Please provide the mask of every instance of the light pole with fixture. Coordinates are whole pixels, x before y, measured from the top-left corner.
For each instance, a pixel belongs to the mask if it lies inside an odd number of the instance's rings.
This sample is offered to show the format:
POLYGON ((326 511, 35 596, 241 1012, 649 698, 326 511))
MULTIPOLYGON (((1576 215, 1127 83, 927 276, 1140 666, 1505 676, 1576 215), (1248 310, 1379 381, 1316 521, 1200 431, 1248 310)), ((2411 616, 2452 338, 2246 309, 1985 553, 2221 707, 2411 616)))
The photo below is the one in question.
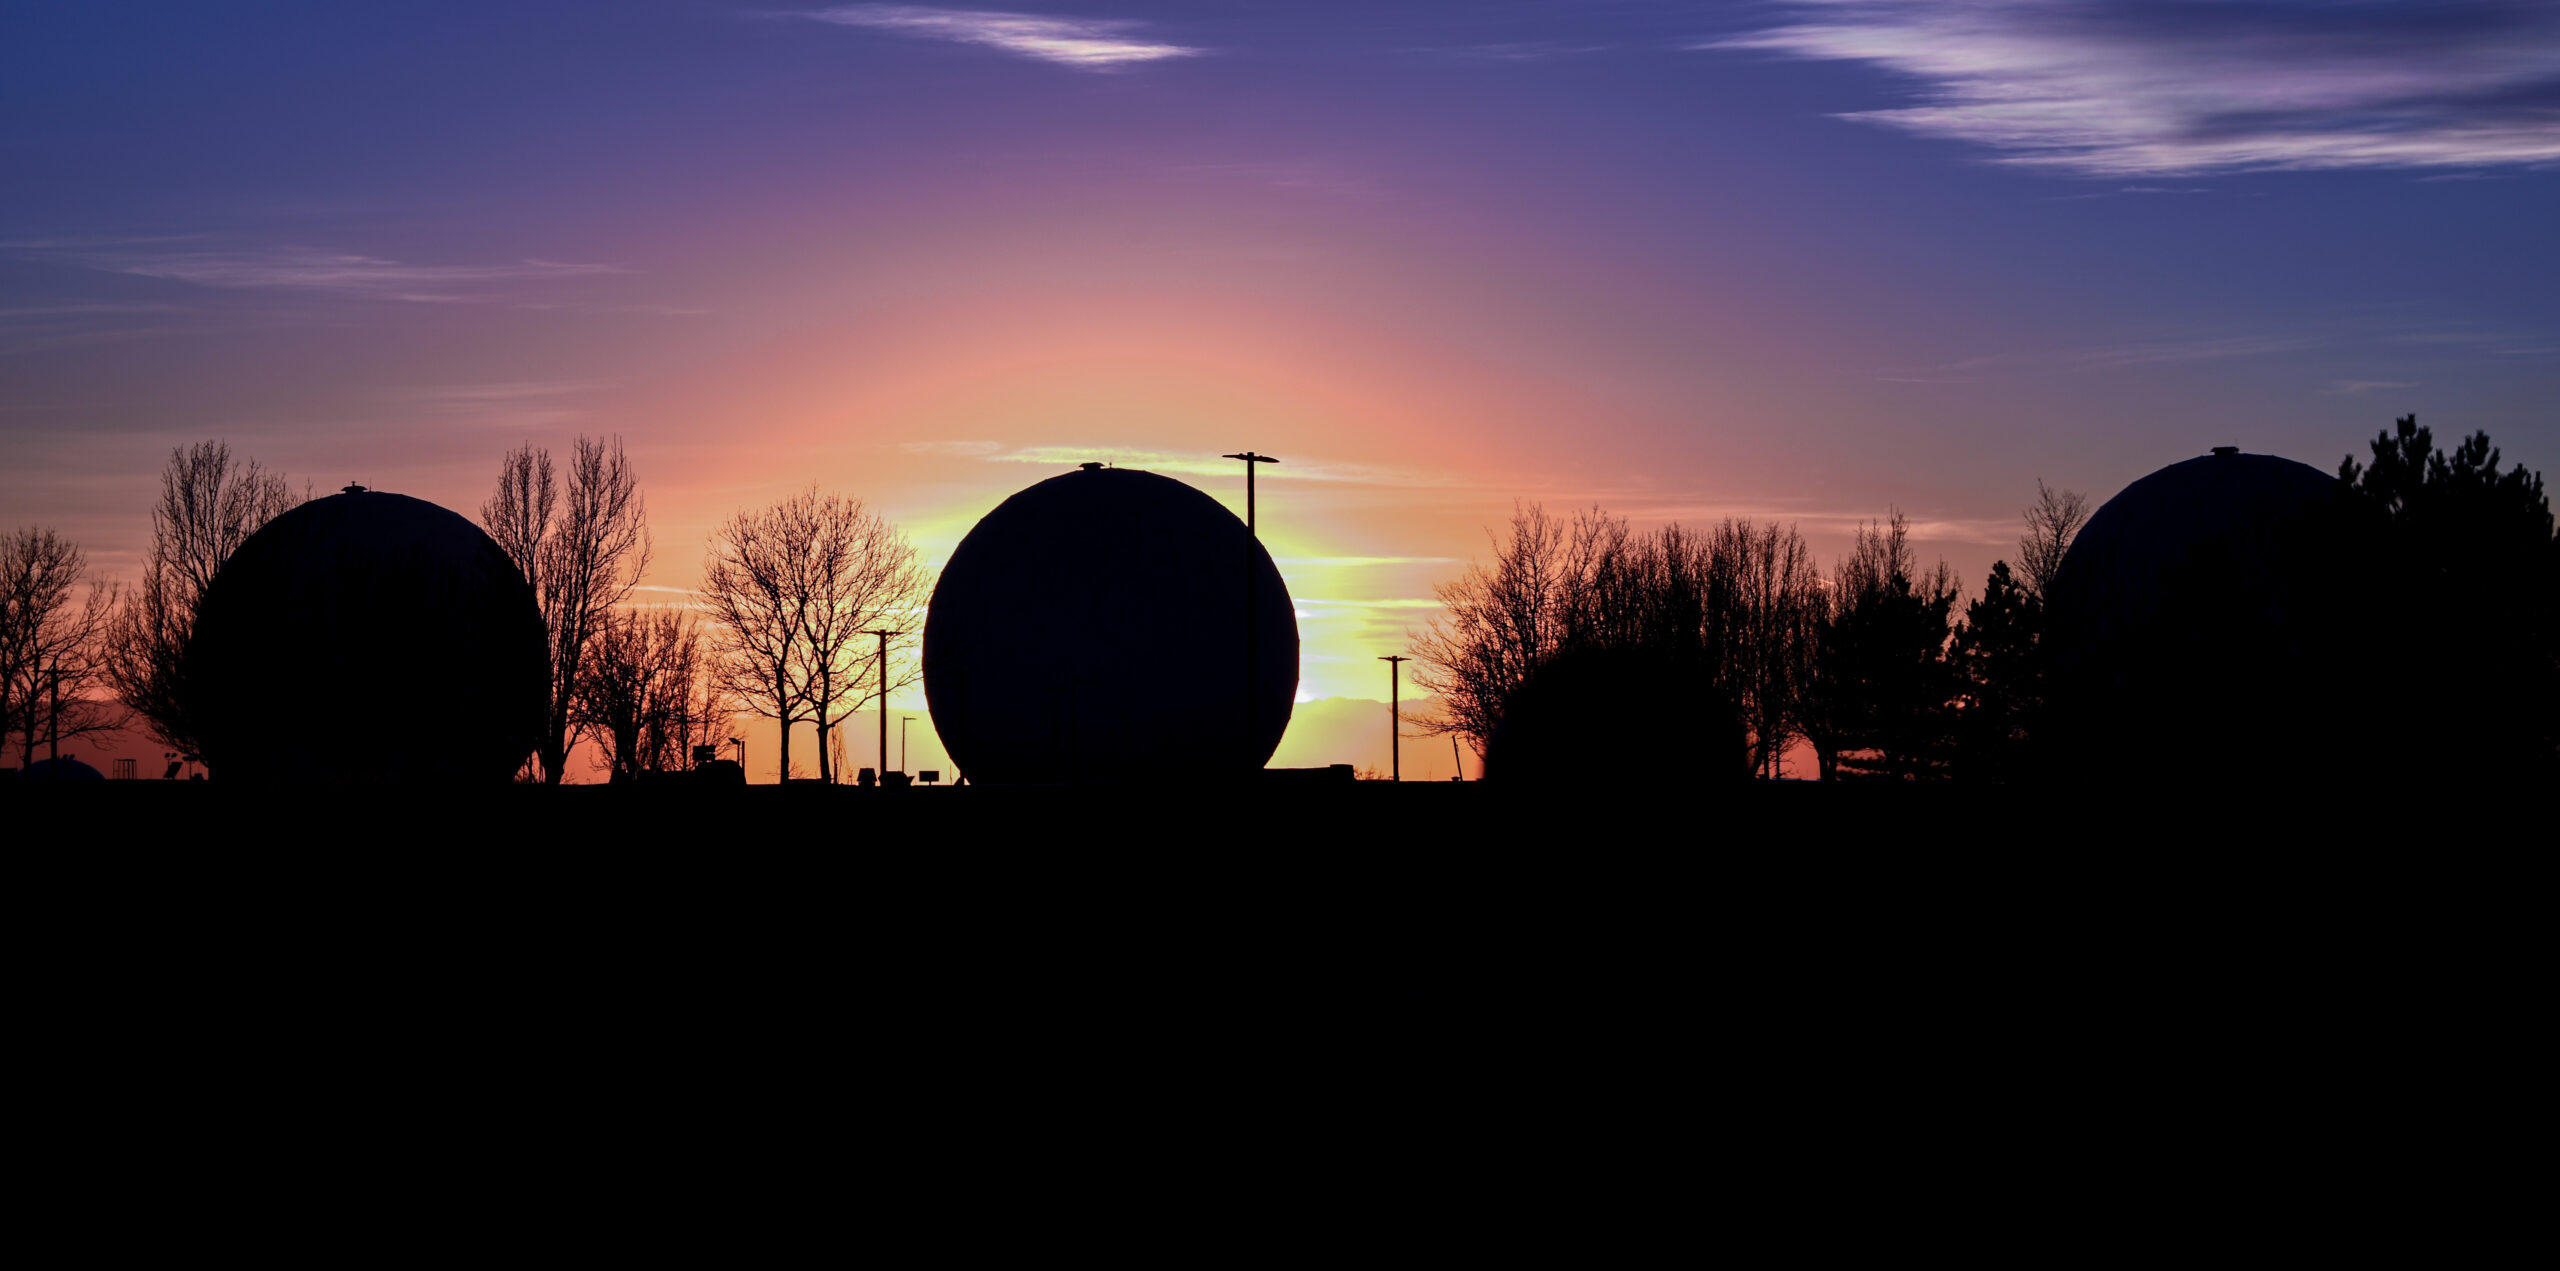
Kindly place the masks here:
POLYGON ((876 629, 861 633, 875 635, 879 640, 878 666, 880 679, 878 697, 879 725, 879 765, 883 774, 882 787, 886 787, 887 730, 886 695, 888 690, 887 667, 887 639, 905 632, 885 629, 876 629))
POLYGON ((1400 782, 1400 691, 1399 682, 1401 662, 1410 659, 1402 655, 1388 655, 1377 659, 1390 662, 1391 702, 1391 744, 1393 781, 1400 782))
POLYGON ((1258 535, 1255 478, 1257 464, 1280 462, 1276 458, 1248 451, 1220 456, 1244 461, 1247 481, 1247 513, 1248 537, 1245 552, 1245 666, 1244 677, 1245 699, 1244 722, 1246 741, 1244 756, 1250 758, 1257 746, 1255 687, 1258 664, 1258 628, 1256 623, 1257 559, 1258 535))

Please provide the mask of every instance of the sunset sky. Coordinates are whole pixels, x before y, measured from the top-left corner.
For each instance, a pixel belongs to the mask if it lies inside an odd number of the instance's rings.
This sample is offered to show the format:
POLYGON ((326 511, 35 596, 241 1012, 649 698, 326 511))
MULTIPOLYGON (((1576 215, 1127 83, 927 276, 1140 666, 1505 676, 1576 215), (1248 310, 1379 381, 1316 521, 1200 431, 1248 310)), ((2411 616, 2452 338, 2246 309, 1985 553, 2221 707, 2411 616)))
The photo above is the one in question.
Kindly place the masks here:
MULTIPOLYGON (((2513 462, 2560 469, 2560 6, 2538 3, 1676 3, 1641 0, 1090 0, 969 8, 670 0, 334 3, 12 5, 0 19, 0 527, 57 526, 111 578, 137 572, 157 472, 172 447, 212 437, 326 491, 354 480, 475 513, 507 448, 619 433, 640 472, 656 542, 652 600, 682 602, 716 522, 809 485, 861 498, 906 528, 932 562, 1013 490, 1095 458, 1179 476, 1243 510, 1238 449, 1263 451, 1262 523, 1302 613, 1302 699, 1384 699, 1384 664, 1517 501, 1603 506, 1646 525, 1738 515, 1798 523, 1827 566, 1857 522, 1900 508, 1971 590, 2012 545, 2038 478, 2103 499, 2152 469, 2227 443, 2328 468, 2409 411, 2444 437, 2486 429, 2513 462)), ((1385 764, 1383 731, 1293 734, 1276 762, 1385 764)), ((1408 774, 1447 776, 1446 741, 1408 744, 1408 774)), ((769 773, 771 725, 747 735, 769 773)))

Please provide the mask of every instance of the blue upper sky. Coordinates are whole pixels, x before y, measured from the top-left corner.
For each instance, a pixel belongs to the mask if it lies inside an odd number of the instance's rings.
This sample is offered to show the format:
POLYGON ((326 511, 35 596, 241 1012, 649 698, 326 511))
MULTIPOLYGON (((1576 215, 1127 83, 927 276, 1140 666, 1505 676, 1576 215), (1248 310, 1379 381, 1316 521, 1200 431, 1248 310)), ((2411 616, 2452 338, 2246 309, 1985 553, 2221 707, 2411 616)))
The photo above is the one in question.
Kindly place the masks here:
POLYGON ((78 531, 108 560, 129 559, 150 477, 170 445, 214 434, 324 483, 370 476, 470 507, 496 454, 518 437, 610 427, 665 455, 654 481, 671 522, 820 475, 967 504, 967 474, 917 458, 928 443, 1224 450, 1255 442, 1168 421, 1245 407, 1181 386, 1224 378, 1277 405, 1254 425, 1313 459, 1410 474, 1377 497, 1413 508, 1429 488, 1446 524, 1368 523, 1416 542, 1500 512, 1514 495, 1601 502, 1640 515, 1797 517, 1818 537, 1898 505, 1973 579, 2001 547, 2038 475, 2104 496, 2145 471, 2227 441, 2328 466, 2402 412, 2452 433, 2486 428, 2514 460, 2560 466, 2560 4, 1510 1, 801 6, 695 1, 9 5, 0 23, 0 508, 78 531), (680 457, 725 400, 754 403, 719 430, 773 468, 771 477, 680 457), (1041 369, 1041 348, 1073 346, 1095 366, 1162 368, 1162 382, 1121 386, 1041 369))

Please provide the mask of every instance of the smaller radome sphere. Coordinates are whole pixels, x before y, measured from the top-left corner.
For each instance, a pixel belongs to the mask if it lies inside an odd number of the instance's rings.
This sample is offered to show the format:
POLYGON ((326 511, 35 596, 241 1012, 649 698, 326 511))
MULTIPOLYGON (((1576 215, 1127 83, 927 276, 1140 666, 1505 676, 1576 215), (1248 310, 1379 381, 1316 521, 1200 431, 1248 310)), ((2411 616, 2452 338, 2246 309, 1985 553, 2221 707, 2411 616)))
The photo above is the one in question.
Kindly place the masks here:
POLYGON ((2339 688, 2363 633, 2355 571, 2366 545, 2364 526, 2333 477, 2293 460, 2226 449, 2171 465, 2136 481, 2100 508, 2074 540, 2047 597, 2049 719, 2044 746, 2054 777, 2083 780, 2168 780, 2231 776, 2301 780, 2332 779, 2371 763, 2388 743, 2339 688))
POLYGON ((1716 686, 1702 659, 1653 650, 1594 648, 1562 654, 1535 671, 1505 702, 1502 717, 1485 749, 1484 780, 1507 786, 1568 789, 1604 786, 1636 794, 1723 786, 1742 782, 1749 774, 1747 735, 1733 702, 1716 686))
POLYGON ((549 642, 531 587, 489 535, 463 517, 424 500, 376 491, 356 491, 314 500, 280 515, 245 541, 217 575, 202 602, 186 665, 203 759, 214 780, 240 783, 504 785, 535 745, 549 696, 549 642))

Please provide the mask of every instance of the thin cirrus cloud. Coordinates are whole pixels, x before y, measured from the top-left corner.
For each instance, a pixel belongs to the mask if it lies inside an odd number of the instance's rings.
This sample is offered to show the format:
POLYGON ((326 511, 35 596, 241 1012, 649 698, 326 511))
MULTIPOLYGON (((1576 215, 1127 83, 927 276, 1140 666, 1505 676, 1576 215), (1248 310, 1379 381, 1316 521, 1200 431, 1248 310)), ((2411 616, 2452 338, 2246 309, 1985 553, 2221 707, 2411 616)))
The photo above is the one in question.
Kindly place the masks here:
POLYGON ((1135 20, 1061 17, 903 5, 859 4, 808 12, 798 16, 832 24, 880 30, 913 37, 978 45, 1076 69, 1110 71, 1134 64, 1199 55, 1205 50, 1139 38, 1147 24, 1135 20))
MULTIPOLYGON (((1158 473, 1218 477, 1238 476, 1239 464, 1221 457, 1086 445, 1057 445, 1010 447, 994 441, 950 440, 893 443, 893 448, 912 455, 967 459, 1068 469, 1090 461, 1158 473)), ((1294 479, 1334 483, 1405 488, 1451 488, 1463 483, 1439 474, 1374 465, 1292 460, 1260 472, 1261 480, 1294 479)))
POLYGON ((2009 163, 2099 177, 2157 177, 2219 172, 2356 168, 2485 168, 2560 163, 2560 7, 2543 0, 2455 0, 2432 4, 2234 2, 2208 5, 2106 0, 2067 4, 2015 0, 1798 0, 1799 22, 1694 46, 1868 63, 1915 77, 1923 86, 1919 105, 1851 113, 1843 118, 1987 146, 2009 163))
POLYGON ((35 258, 55 260, 114 273, 169 280, 218 289, 280 290, 421 303, 451 303, 504 299, 511 288, 525 284, 632 273, 626 267, 533 259, 497 264, 417 264, 354 253, 304 249, 232 250, 176 249, 159 245, 162 240, 135 240, 129 243, 0 243, 35 258))
POLYGON ((462 264, 420 265, 355 254, 326 252, 177 253, 125 263, 117 272, 182 281, 209 287, 322 291, 415 302, 451 302, 485 298, 491 290, 514 284, 629 273, 621 267, 530 259, 508 264, 472 265, 462 264))
POLYGON ((1947 373, 2002 370, 2078 373, 2261 356, 2313 348, 2321 341, 2304 336, 2277 334, 2244 334, 2120 344, 2031 354, 2003 353, 1974 357, 1936 368, 1947 373))

